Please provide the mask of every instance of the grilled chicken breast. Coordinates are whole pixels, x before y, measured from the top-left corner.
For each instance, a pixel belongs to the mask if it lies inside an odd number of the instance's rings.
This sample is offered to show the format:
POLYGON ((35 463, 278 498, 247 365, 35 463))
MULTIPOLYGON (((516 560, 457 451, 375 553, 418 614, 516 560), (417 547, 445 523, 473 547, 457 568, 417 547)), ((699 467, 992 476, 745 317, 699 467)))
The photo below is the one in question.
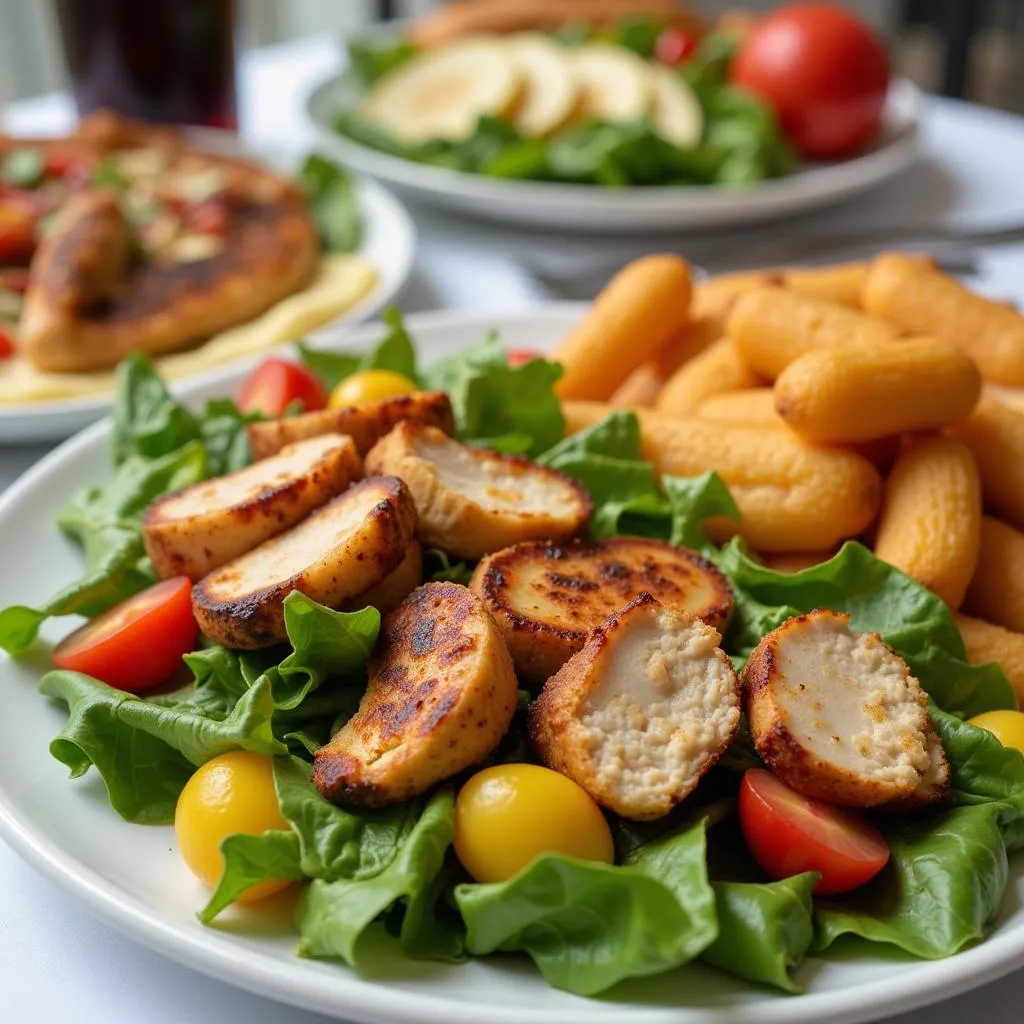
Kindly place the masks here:
POLYGON ((501 455, 460 444, 436 428, 405 420, 385 437, 365 456, 369 472, 397 475, 409 485, 419 512, 419 534, 421 541, 459 558, 474 559, 520 541, 538 539, 562 541, 581 531, 593 509, 589 496, 582 487, 563 474, 520 457, 501 455))
POLYGON ((663 604, 689 611, 712 627, 724 632, 733 608, 733 592, 722 572, 695 552, 650 539, 621 537, 591 543, 575 541, 563 545, 535 542, 516 545, 482 559, 469 583, 498 621, 522 680, 535 684, 543 681, 560 669, 572 655, 582 649, 591 630, 644 591, 663 604))
POLYGON ((287 445, 326 433, 346 434, 352 437, 360 454, 364 455, 381 438, 391 431, 395 425, 404 420, 411 420, 435 427, 450 434, 454 427, 450 402, 445 392, 419 392, 340 409, 333 408, 253 423, 246 428, 253 458, 259 460, 275 454, 287 445))
POLYGON ((529 706, 529 736, 545 764, 577 781, 598 803, 629 819, 652 820, 663 816, 688 795, 732 741, 740 721, 740 685, 730 659, 720 648, 720 633, 690 613, 661 605, 645 592, 592 632, 585 645, 545 685, 540 697, 529 706))
POLYGON ((857 634, 849 629, 849 616, 826 610, 792 618, 764 637, 751 656, 744 671, 745 704, 752 737, 758 754, 783 781, 807 796, 853 807, 870 807, 910 797, 917 792, 936 760, 929 749, 931 726, 922 689, 903 660, 874 633, 857 634))
POLYGON ((278 455, 221 477, 199 483, 157 500, 149 507, 143 521, 143 535, 146 551, 162 579, 183 574, 196 581, 216 568, 298 523, 310 512, 346 489, 362 472, 361 462, 351 437, 327 434, 283 448, 278 455))
POLYGON ((299 525, 209 573, 192 590, 193 611, 200 628, 208 637, 229 648, 248 649, 269 646, 284 639, 283 601, 290 592, 297 589, 319 602, 336 609, 382 581, 399 566, 414 536, 416 521, 415 505, 403 482, 394 478, 380 476, 359 482, 312 514, 299 525))
POLYGON ((951 783, 951 767, 940 737, 929 719, 926 735, 926 747, 929 758, 929 765, 922 774, 917 786, 910 796, 884 805, 881 809, 888 811, 900 812, 917 810, 940 801, 949 791, 951 783))
POLYGON ((382 614, 386 614, 395 608, 415 589, 423 583, 423 548, 415 539, 407 548, 401 563, 392 573, 379 583, 350 601, 345 606, 347 610, 358 610, 370 606, 377 608, 382 614))
POLYGON ((321 793, 334 802, 359 806, 377 806, 404 801, 486 758, 507 731, 516 706, 517 685, 512 662, 495 623, 478 598, 466 588, 451 582, 431 582, 418 588, 384 620, 378 645, 369 663, 369 683, 357 712, 316 755, 313 779, 321 793))

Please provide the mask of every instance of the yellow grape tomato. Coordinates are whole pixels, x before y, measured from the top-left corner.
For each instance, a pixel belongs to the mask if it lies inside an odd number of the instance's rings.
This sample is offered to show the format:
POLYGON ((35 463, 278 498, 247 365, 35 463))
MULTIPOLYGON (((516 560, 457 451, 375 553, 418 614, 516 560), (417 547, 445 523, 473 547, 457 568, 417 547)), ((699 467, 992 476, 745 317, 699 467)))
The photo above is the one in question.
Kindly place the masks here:
POLYGON ((459 792, 455 807, 454 849, 460 861, 477 882, 499 882, 510 878, 541 854, 554 853, 611 864, 614 859, 613 841, 608 824, 595 801, 574 781, 547 768, 526 764, 509 764, 488 768, 474 775, 459 792))
POLYGON ((416 383, 404 375, 385 370, 367 370, 354 373, 339 383, 332 392, 329 403, 331 408, 342 408, 409 394, 418 390, 416 383))
POLYGON ((994 734, 1005 747, 1014 748, 1024 753, 1024 712, 1009 710, 997 710, 978 715, 968 720, 970 724, 987 730, 994 734))
MULTIPOLYGON (((175 816, 175 828, 179 849, 189 869, 211 889, 218 884, 225 867, 220 847, 225 838, 239 833, 258 835, 269 830, 285 830, 290 827, 281 813, 273 781, 272 758, 245 751, 233 751, 214 758, 204 764, 192 775, 178 799, 175 816)), ((242 895, 240 903, 264 898, 286 887, 290 881, 271 879, 253 886, 242 895)))

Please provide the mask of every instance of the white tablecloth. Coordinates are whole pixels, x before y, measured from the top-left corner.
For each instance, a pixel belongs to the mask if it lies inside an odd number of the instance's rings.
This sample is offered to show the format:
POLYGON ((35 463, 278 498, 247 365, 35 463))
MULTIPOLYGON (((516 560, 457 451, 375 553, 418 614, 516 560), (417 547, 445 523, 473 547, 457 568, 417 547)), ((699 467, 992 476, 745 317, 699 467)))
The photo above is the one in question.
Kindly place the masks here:
MULTIPOLYGON (((313 1024, 327 1019, 258 998, 179 967, 108 928, 35 873, 0 842, 0 1022, 14 1024, 224 1024, 225 1020, 254 1024, 313 1024)), ((948 101, 933 101, 927 105, 924 128, 925 160, 898 180, 869 197, 826 215, 816 215, 761 229, 752 237, 792 236, 892 224, 987 224, 1024 219, 1024 120, 948 101)), ((747 237, 731 233, 689 240, 589 239, 581 241, 559 235, 498 229, 415 207, 422 242, 415 273, 399 304, 408 311, 439 307, 514 310, 552 298, 517 262, 517 254, 529 253, 566 264, 600 255, 630 254, 644 244, 682 246, 698 261, 741 260, 747 237)), ((257 51, 245 56, 241 77, 243 133, 257 148, 298 154, 315 139, 303 113, 303 99, 313 84, 339 67, 339 47, 330 39, 315 39, 257 51)), ((1023 971, 956 1000, 892 1020, 904 1024, 956 1024, 967 1020, 998 1024, 1019 1021, 1024 997, 1023 971)), ((54 95, 14 104, 5 114, 4 128, 39 134, 65 129, 74 116, 67 96, 54 95)), ((979 285, 993 294, 1024 298, 1024 244, 981 253, 979 285)), ((0 491, 46 451, 42 447, 0 448, 0 491)))

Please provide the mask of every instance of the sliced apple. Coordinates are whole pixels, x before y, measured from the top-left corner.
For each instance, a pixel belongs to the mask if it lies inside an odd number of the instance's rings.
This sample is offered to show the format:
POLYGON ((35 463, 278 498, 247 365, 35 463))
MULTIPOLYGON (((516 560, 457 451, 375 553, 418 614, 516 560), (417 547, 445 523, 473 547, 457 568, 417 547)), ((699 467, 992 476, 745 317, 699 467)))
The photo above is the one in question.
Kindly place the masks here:
POLYGON ((572 63, 581 91, 578 114, 579 118, 593 118, 609 122, 635 120, 649 114, 653 101, 653 86, 647 63, 631 51, 611 44, 596 43, 583 46, 571 54, 572 63))
POLYGON ((522 79, 511 51, 501 40, 483 37, 465 40, 439 50, 428 52, 403 65, 379 81, 364 102, 363 115, 400 141, 412 145, 435 139, 460 140, 472 134, 480 117, 486 115, 503 116, 513 108, 519 98, 522 79))
POLYGON ((522 93, 511 117, 515 126, 526 137, 543 137, 549 135, 564 125, 573 116, 580 91, 571 61, 565 49, 540 33, 517 33, 507 38, 507 43, 523 81, 522 93))
POLYGON ((651 111, 651 119, 654 129, 662 138, 680 148, 687 149, 697 146, 703 137, 704 125, 703 110, 699 101, 689 86, 678 73, 661 66, 653 65, 648 69, 653 88, 653 103, 651 111))

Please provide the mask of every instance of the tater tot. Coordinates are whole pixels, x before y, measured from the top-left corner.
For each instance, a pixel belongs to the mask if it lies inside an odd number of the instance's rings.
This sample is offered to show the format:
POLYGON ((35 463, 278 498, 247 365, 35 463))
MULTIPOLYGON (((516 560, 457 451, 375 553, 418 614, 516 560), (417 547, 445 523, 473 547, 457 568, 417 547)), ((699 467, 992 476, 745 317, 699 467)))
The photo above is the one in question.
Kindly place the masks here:
POLYGON ((724 327, 725 319, 738 299, 749 292, 775 286, 781 286, 784 282, 784 274, 777 270, 758 270, 720 275, 699 281, 694 284, 691 305, 691 315, 694 319, 705 318, 718 321, 720 326, 724 327))
POLYGON ((698 418, 739 423, 756 424, 782 425, 783 421, 776 411, 774 391, 769 387, 753 387, 711 395, 699 404, 693 412, 698 418))
MULTIPOLYGON (((742 513, 742 523, 716 520, 708 524, 715 539, 722 540, 738 532, 758 551, 817 551, 827 549, 863 531, 872 521, 880 508, 882 480, 872 465, 853 452, 807 445, 787 429, 745 425, 697 419, 677 419, 645 410, 637 410, 645 455, 662 474, 689 476, 715 469, 727 484, 742 513)), ((563 406, 568 434, 597 422, 612 409, 605 403, 565 402, 563 406)))
POLYGON ((983 387, 983 395, 993 398, 1012 408, 1024 412, 1024 387, 1014 387, 989 383, 985 383, 983 387))
POLYGON ((882 511, 878 524, 874 550, 877 557, 903 571, 934 592, 953 609, 959 608, 977 566, 981 532, 982 508, 980 483, 972 454, 963 444, 951 438, 929 437, 910 443, 897 459, 886 482, 882 511))
POLYGON ((658 397, 657 409, 667 415, 684 416, 691 415, 706 398, 719 393, 755 387, 762 382, 749 368, 729 338, 721 338, 698 355, 686 362, 669 378, 658 397))
POLYGON ((899 335, 897 329, 889 323, 837 304, 798 294, 782 288, 766 288, 747 293, 739 298, 728 316, 727 332, 748 365, 765 380, 773 380, 794 360, 813 350, 835 346, 846 347, 873 342, 879 344, 893 340, 899 335))
POLYGON ((935 335, 958 345, 976 362, 985 380, 1012 385, 1024 385, 1024 316, 1005 305, 975 294, 950 277, 911 258, 894 254, 880 257, 874 261, 865 283, 862 302, 866 311, 889 320, 907 333, 935 335))
POLYGON ((607 400, 637 367, 656 356, 686 321, 691 289, 689 264, 680 257, 669 254, 656 254, 636 260, 621 270, 602 291, 581 323, 566 336, 550 356, 564 366, 564 375, 556 384, 556 393, 563 398, 607 400))
POLYGON ((967 651, 968 659, 971 664, 980 665, 992 662, 999 664, 1019 699, 1024 703, 1024 633, 1015 632, 994 624, 962 614, 956 614, 956 620, 967 651))
POLYGON ((657 362, 651 361, 641 365, 616 389, 609 400, 610 404, 617 407, 649 407, 654 406, 666 380, 659 372, 657 362))
POLYGON ((998 519, 987 516, 982 520, 981 543, 977 567, 967 593, 963 608, 968 614, 1017 632, 1024 632, 1024 533, 998 519))
POLYGON ((793 268, 783 271, 783 287, 803 295, 857 309, 860 305, 860 299, 869 266, 867 260, 819 267, 793 268))
POLYGON ((807 438, 821 442, 848 443, 875 439, 910 431, 937 428, 970 414, 981 393, 981 377, 975 364, 957 345, 935 338, 909 338, 897 341, 867 342, 849 347, 833 347, 809 352, 790 363, 775 380, 775 409, 789 426, 807 438))
POLYGON ((1001 517, 1019 527, 1024 527, 1024 412, 1019 411, 990 396, 984 396, 969 418, 951 427, 948 432, 960 440, 972 451, 978 466, 986 506, 1001 517))

